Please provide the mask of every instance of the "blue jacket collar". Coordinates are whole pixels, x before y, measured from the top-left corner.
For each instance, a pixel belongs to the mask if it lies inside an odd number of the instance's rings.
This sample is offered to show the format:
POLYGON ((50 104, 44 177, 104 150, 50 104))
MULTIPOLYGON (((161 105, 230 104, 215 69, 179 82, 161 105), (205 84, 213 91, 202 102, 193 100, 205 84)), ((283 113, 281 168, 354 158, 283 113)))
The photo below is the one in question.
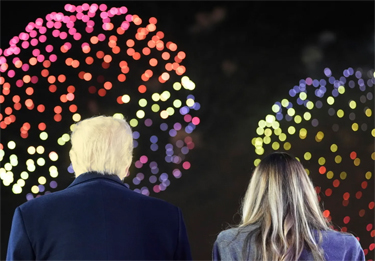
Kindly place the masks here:
POLYGON ((68 188, 79 184, 90 180, 97 179, 108 179, 120 184, 126 187, 125 185, 117 175, 107 174, 102 174, 95 172, 85 172, 87 173, 80 174, 68 187, 68 188))

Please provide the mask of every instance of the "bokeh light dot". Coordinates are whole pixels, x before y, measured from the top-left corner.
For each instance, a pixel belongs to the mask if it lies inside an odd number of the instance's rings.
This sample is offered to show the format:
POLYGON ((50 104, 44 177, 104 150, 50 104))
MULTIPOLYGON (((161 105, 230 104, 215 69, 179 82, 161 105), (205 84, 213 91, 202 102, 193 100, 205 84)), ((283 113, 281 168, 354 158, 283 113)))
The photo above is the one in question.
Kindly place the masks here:
POLYGON ((77 122, 81 120, 81 115, 79 113, 75 113, 75 115, 74 113, 72 117, 73 121, 77 122))
POLYGON ((41 140, 47 140, 48 139, 48 135, 47 132, 43 132, 45 131, 41 132, 39 136, 41 140))
POLYGON ((7 145, 8 145, 8 148, 12 150, 15 149, 16 145, 17 144, 13 141, 9 141, 7 145))
POLYGON ((31 192, 35 194, 39 193, 39 187, 35 185, 33 187, 32 185, 31 192))
POLYGON ((42 185, 44 185, 46 182, 46 178, 44 176, 40 176, 38 179, 38 183, 42 185))
POLYGON ((51 161, 57 161, 58 159, 58 154, 55 152, 53 151, 49 153, 49 157, 51 161))

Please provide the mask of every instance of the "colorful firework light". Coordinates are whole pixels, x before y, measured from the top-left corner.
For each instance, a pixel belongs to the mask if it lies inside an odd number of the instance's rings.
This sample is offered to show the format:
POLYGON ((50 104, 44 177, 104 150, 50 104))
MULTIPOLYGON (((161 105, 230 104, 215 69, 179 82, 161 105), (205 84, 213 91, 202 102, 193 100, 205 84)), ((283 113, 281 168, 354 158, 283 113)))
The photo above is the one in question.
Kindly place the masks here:
POLYGON ((76 123, 84 118, 101 114, 112 115, 119 118, 126 118, 133 130, 135 152, 133 165, 130 174, 125 180, 130 188, 145 195, 149 195, 151 191, 157 193, 166 189, 170 184, 171 178, 180 178, 183 172, 189 169, 191 165, 186 156, 195 145, 191 134, 200 122, 200 118, 196 114, 200 107, 193 94, 196 85, 186 74, 186 68, 182 63, 186 56, 185 52, 178 50, 177 44, 168 40, 162 31, 157 30, 157 21, 155 17, 145 20, 135 14, 129 14, 125 6, 108 8, 106 4, 85 4, 76 6, 71 4, 65 4, 65 12, 53 12, 28 24, 23 32, 11 39, 9 48, 0 51, 0 64, 2 93, 0 97, 2 108, 0 116, 0 127, 3 133, 0 154, 2 164, 0 175, 3 185, 11 187, 14 194, 26 194, 27 200, 46 194, 58 189, 59 172, 73 171, 69 161, 64 159, 68 155, 70 134, 76 123))
MULTIPOLYGON (((335 206, 333 211, 326 208, 322 214, 341 227, 341 231, 351 231, 350 227, 354 225, 363 224, 360 231, 355 231, 363 246, 366 254, 374 250, 375 245, 373 241, 375 231, 373 226, 374 196, 374 179, 373 175, 375 155, 374 148, 374 139, 375 135, 373 110, 374 106, 374 95, 375 75, 374 70, 363 71, 360 67, 356 71, 352 68, 345 69, 341 77, 335 78, 327 67, 324 71, 326 79, 301 79, 299 84, 290 89, 288 97, 274 103, 271 113, 258 122, 256 132, 258 136, 251 139, 256 154, 260 156, 273 151, 288 151, 298 158, 305 167, 313 182, 320 185, 315 187, 319 196, 319 200, 323 199, 325 206, 335 206)), ((254 166, 258 165, 261 159, 257 158, 254 162, 254 166)))

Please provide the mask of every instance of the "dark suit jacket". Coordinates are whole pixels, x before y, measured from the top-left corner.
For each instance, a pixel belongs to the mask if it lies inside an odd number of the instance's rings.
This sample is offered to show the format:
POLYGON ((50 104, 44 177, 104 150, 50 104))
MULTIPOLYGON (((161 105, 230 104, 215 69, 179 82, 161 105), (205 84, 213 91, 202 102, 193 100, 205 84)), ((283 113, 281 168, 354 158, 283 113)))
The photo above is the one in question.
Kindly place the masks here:
POLYGON ((150 197, 145 196, 128 189, 118 177, 113 175, 106 175, 90 172, 78 176, 67 189, 34 199, 23 204, 16 209, 13 219, 6 260, 133 260, 190 260, 191 256, 189 243, 182 215, 180 209, 164 201, 150 197))

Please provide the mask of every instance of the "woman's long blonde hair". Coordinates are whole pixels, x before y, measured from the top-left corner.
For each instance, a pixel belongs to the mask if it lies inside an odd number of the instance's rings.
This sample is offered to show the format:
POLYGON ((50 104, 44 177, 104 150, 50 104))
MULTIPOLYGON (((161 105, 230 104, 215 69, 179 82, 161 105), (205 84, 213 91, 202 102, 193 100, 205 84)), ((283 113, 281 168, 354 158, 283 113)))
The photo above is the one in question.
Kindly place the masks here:
POLYGON ((301 254, 304 248, 308 248, 312 253, 314 260, 324 260, 324 254, 320 246, 322 235, 320 231, 325 230, 329 230, 329 223, 322 214, 314 187, 301 163, 293 157, 286 153, 280 152, 275 152, 263 159, 254 171, 243 202, 242 211, 242 221, 239 227, 252 227, 252 231, 246 238, 243 250, 244 259, 259 260, 297 260, 301 254), (255 245, 249 245, 250 236, 254 239, 255 245), (248 248, 251 248, 251 256, 249 256, 248 248))

